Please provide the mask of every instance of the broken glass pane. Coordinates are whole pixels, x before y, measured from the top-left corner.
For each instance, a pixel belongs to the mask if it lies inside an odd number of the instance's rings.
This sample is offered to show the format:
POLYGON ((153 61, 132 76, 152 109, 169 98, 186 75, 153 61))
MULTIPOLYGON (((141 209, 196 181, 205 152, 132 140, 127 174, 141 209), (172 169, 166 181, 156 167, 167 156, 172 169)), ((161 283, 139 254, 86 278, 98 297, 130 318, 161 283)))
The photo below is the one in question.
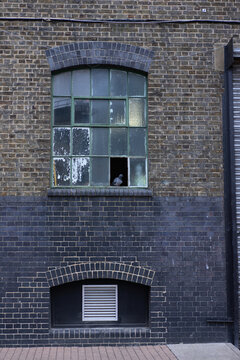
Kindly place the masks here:
POLYGON ((73 128, 73 155, 89 155, 90 143, 90 132, 89 128, 73 128))
POLYGON ((95 124, 109 124, 109 104, 108 100, 93 100, 92 103, 92 123, 95 124))
POLYGON ((134 158, 136 159, 130 159, 130 186, 145 187, 146 185, 146 163, 145 159, 138 159, 134 158))
POLYGON ((129 72, 128 77, 128 95, 131 96, 145 96, 145 77, 141 75, 134 73, 129 72))
POLYGON ((123 100, 111 100, 110 103, 110 123, 118 125, 119 124, 125 124, 125 101, 123 100))
POLYGON ((61 73, 53 76, 53 95, 56 96, 70 96, 71 94, 71 72, 64 72, 66 73, 61 73))
POLYGON ((110 77, 110 92, 112 96, 126 96, 127 88, 127 74, 125 71, 117 70, 111 70, 110 77))
POLYGON ((56 155, 69 155, 70 153, 70 129, 68 128, 54 128, 53 133, 53 154, 56 155))
POLYGON ((65 186, 70 185, 70 159, 68 158, 55 158, 53 161, 53 185, 56 186, 65 186))
POLYGON ((89 96, 90 94, 90 70, 86 69, 87 70, 79 70, 73 71, 72 76, 73 96, 78 96, 76 97, 85 96, 89 96))
POLYGON ((92 131, 92 154, 95 155, 107 155, 108 153, 108 139, 109 129, 107 128, 93 128, 92 131))
POLYGON ((145 99, 139 98, 133 98, 129 99, 129 126, 145 126, 145 99))
POLYGON ((92 158, 92 178, 91 185, 108 186, 109 184, 109 159, 107 158, 100 158, 94 157, 96 158, 92 158))
POLYGON ((84 100, 76 99, 74 102, 75 111, 75 115, 74 119, 75 123, 79 124, 82 123, 89 123, 90 119, 90 101, 88 100, 84 100))
POLYGON ((54 115, 54 125, 69 125, 71 122, 71 99, 69 98, 55 98, 53 99, 54 115))
POLYGON ((108 70, 106 69, 93 69, 92 72, 92 95, 95 96, 108 96, 108 87, 109 89, 108 82, 108 70))
POLYGON ((130 128, 129 131, 129 141, 130 149, 129 151, 130 155, 137 156, 145 156, 146 150, 145 146, 146 142, 146 130, 142 128, 130 128))
POLYGON ((111 134, 111 154, 114 155, 126 155, 127 153, 127 129, 123 128, 112 128, 111 131, 110 136, 111 134))
POLYGON ((90 164, 89 158, 81 157, 77 158, 73 158, 72 161, 72 184, 75 185, 84 186, 89 185, 89 162, 90 164))

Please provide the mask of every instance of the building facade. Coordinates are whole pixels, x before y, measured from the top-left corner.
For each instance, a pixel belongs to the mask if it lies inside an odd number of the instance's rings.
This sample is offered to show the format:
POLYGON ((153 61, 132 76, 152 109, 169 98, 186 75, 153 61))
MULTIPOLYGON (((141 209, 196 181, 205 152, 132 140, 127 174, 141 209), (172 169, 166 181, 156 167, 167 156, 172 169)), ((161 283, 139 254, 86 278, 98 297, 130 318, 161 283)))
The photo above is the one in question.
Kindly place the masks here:
POLYGON ((205 342, 237 342, 237 255, 235 207, 236 200, 232 126, 233 110, 231 77, 233 66, 238 70, 237 53, 231 54, 232 44, 226 45, 232 37, 236 49, 239 35, 239 9, 234 1, 218 2, 139 1, 30 1, 3 1, 1 20, 1 125, 0 270, 0 346, 151 344, 205 342), (221 64, 225 45, 225 69, 221 64))

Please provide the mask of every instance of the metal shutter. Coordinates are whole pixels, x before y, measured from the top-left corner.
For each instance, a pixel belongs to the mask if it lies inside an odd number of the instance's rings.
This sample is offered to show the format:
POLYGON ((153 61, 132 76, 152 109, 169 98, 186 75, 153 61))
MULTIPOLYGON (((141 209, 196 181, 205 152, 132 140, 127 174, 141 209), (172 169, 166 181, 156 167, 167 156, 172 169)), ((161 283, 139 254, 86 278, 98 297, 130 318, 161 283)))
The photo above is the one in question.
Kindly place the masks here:
POLYGON ((83 285, 82 308, 82 321, 118 321, 118 300, 117 285, 83 285))

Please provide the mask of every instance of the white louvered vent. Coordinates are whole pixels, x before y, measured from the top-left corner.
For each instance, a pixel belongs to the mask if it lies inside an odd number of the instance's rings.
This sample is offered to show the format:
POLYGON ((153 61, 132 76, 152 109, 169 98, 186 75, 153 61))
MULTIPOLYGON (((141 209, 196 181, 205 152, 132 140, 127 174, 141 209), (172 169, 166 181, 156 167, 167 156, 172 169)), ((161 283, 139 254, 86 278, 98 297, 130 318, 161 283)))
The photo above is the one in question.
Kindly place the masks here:
POLYGON ((118 321, 118 300, 117 285, 83 285, 83 289, 82 312, 83 321, 118 321))

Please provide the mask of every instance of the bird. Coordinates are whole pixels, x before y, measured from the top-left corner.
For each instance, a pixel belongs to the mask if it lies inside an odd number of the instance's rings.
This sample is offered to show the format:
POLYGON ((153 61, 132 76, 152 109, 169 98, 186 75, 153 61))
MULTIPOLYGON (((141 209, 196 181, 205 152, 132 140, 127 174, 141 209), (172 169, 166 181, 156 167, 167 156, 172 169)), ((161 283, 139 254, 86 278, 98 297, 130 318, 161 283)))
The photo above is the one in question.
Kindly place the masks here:
POLYGON ((112 183, 112 186, 119 186, 123 183, 122 178, 123 178, 123 174, 119 174, 121 175, 117 175, 119 176, 115 178, 112 183))

